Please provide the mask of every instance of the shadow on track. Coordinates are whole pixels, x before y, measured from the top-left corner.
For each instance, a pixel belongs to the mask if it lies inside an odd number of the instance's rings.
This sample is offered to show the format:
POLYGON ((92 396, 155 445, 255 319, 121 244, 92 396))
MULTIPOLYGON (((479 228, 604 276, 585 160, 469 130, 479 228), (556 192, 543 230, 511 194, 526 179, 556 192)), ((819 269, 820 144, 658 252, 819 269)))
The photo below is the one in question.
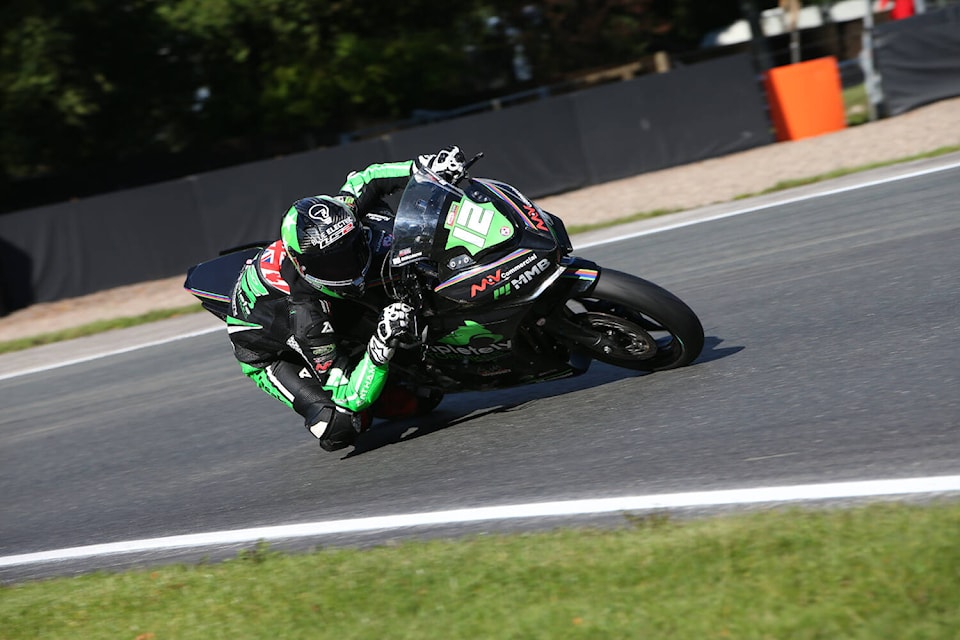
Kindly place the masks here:
POLYGON ((719 348, 724 339, 715 336, 706 336, 703 350, 696 360, 689 366, 694 366, 718 360, 733 355, 741 351, 746 347, 740 346, 734 346, 723 348, 719 348))
MULTIPOLYGON (((446 401, 449 406, 451 398, 456 398, 456 407, 441 408, 426 416, 394 421, 376 421, 372 428, 360 436, 355 446, 343 459, 354 457, 387 446, 412 440, 492 414, 518 410, 528 403, 600 386, 628 378, 643 377, 651 374, 619 368, 595 361, 587 373, 577 376, 547 383, 538 383, 505 389, 481 392, 477 391, 451 394, 446 401)), ((718 360, 735 354, 743 350, 742 346, 720 348, 723 339, 713 336, 707 336, 702 354, 690 367, 718 360)))

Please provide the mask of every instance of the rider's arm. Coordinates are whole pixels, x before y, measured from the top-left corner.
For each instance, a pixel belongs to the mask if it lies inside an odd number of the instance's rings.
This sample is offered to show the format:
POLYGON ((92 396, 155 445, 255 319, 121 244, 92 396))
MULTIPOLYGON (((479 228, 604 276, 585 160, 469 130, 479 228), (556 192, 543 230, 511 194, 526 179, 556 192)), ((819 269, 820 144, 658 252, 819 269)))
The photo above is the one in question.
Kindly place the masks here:
POLYGON ((371 165, 361 171, 350 172, 338 195, 347 202, 353 204, 357 211, 364 212, 386 196, 402 188, 406 185, 414 167, 414 161, 410 161, 376 164, 371 165))
POLYGON ((354 412, 361 411, 371 405, 379 396, 385 383, 388 369, 387 361, 375 363, 366 352, 354 366, 355 356, 351 357, 340 349, 330 321, 329 312, 326 301, 292 299, 289 309, 293 344, 287 343, 301 354, 313 374, 330 394, 334 403, 354 412))
POLYGON ((378 365, 374 363, 369 354, 365 352, 359 363, 348 374, 341 369, 337 368, 332 369, 327 376, 324 389, 330 392, 334 403, 351 411, 358 412, 367 408, 375 402, 382 391, 386 381, 388 369, 388 364, 378 365))
POLYGON ((356 211, 365 212, 386 196, 406 186, 408 180, 416 167, 427 167, 445 179, 454 183, 465 174, 466 169, 462 152, 457 146, 448 146, 434 154, 420 155, 417 159, 400 162, 373 164, 361 171, 351 172, 339 193, 339 197, 346 202, 355 206, 356 211))
POLYGON ((360 411, 371 405, 379 396, 386 381, 388 366, 398 344, 416 339, 416 326, 414 309, 407 304, 396 302, 389 305, 382 310, 375 330, 360 361, 347 377, 339 368, 330 373, 324 388, 332 392, 335 403, 353 411, 360 411))

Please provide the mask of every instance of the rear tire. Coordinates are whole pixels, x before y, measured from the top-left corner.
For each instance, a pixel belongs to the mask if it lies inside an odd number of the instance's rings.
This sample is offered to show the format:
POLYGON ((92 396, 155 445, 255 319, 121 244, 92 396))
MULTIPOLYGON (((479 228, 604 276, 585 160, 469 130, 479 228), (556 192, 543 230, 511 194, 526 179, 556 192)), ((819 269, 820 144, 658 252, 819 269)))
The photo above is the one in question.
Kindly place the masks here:
POLYGON ((571 321, 604 335, 602 342, 595 348, 577 347, 580 351, 599 361, 633 370, 656 371, 681 367, 694 361, 702 350, 704 343, 703 327, 696 314, 678 297, 654 283, 632 275, 608 269, 602 269, 594 288, 589 293, 567 303, 571 321))

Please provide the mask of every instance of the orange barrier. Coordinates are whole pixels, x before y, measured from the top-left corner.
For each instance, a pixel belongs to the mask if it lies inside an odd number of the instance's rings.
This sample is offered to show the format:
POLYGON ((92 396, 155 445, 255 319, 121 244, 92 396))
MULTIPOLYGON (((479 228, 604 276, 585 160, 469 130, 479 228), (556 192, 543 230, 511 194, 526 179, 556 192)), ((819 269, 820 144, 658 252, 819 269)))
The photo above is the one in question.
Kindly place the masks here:
POLYGON ((845 128, 846 121, 840 76, 836 58, 827 57, 770 69, 764 76, 771 116, 778 141, 793 140, 820 135, 845 128))

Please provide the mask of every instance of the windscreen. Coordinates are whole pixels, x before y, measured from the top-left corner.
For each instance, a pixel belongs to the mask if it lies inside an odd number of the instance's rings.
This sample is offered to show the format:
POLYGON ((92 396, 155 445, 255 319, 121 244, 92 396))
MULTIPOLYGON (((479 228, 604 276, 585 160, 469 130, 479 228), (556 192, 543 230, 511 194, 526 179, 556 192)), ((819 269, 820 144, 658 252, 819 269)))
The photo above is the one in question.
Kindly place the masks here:
POLYGON ((391 266, 401 266, 426 259, 434 259, 434 242, 439 226, 451 200, 459 200, 464 196, 463 192, 428 172, 417 172, 413 173, 398 206, 394 226, 394 243, 392 249, 391 266))

